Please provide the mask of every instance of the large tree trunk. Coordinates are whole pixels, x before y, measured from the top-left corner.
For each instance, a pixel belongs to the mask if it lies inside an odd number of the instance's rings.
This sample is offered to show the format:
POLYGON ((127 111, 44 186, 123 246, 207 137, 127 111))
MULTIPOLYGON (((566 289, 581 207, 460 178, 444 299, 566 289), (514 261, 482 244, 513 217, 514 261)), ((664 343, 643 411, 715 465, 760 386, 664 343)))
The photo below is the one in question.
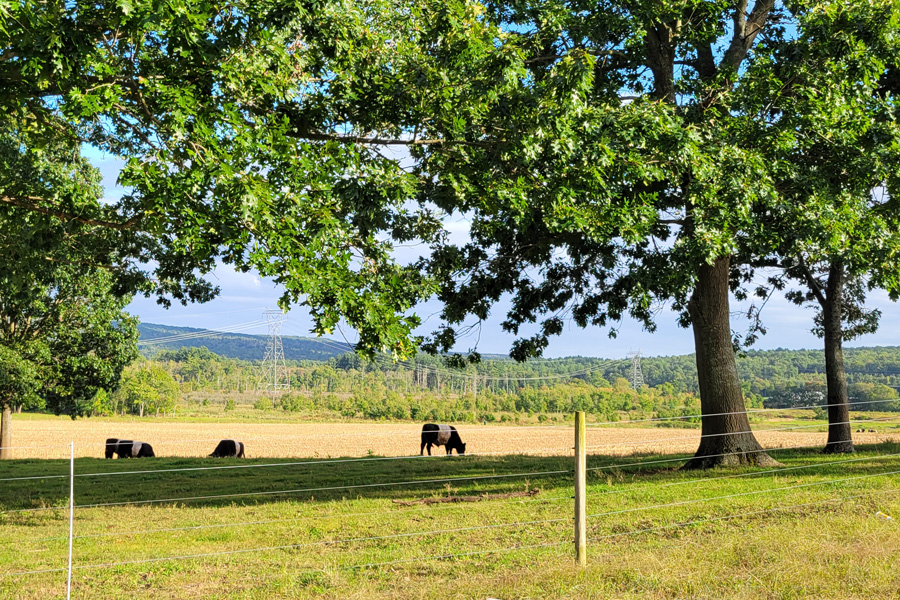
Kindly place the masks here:
POLYGON ((843 265, 838 261, 834 261, 830 267, 826 293, 822 307, 824 335, 828 414, 829 425, 827 442, 823 453, 854 453, 849 411, 849 402, 842 350, 842 312, 844 273, 843 265))
POLYGON ((9 404, 2 404, 2 416, 0 416, 0 459, 7 459, 12 458, 12 452, 11 425, 12 409, 9 404))
POLYGON ((766 453, 751 431, 737 371, 730 326, 729 299, 729 278, 730 258, 718 258, 712 265, 704 265, 699 269, 697 284, 688 304, 688 310, 694 333, 702 416, 702 440, 694 457, 684 465, 685 469, 708 468, 721 465, 738 465, 742 464, 766 466, 779 464, 766 453))

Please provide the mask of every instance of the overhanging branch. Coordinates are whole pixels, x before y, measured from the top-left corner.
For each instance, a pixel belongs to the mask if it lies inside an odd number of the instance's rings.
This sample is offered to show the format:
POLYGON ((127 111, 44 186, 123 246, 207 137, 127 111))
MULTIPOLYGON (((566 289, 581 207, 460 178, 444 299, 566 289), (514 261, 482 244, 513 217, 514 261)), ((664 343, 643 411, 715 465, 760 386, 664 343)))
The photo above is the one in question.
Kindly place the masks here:
POLYGON ((73 214, 65 211, 35 204, 45 199, 36 197, 17 198, 5 196, 0 196, 0 202, 20 208, 56 217, 62 220, 69 221, 73 221, 93 226, 122 231, 132 229, 140 220, 143 214, 138 214, 123 222, 119 222, 88 218, 73 214))

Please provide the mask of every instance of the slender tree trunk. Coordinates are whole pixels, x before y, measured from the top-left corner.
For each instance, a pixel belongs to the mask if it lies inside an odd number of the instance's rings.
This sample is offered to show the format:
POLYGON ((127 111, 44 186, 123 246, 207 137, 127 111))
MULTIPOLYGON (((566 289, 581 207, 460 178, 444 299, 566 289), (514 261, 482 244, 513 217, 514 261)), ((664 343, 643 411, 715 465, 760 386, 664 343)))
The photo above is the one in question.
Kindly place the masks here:
POLYGON ((2 404, 2 416, 0 416, 0 459, 7 459, 12 458, 12 452, 11 425, 12 409, 9 404, 2 404))
POLYGON ((828 414, 829 425, 827 442, 823 453, 854 453, 850 420, 848 391, 842 351, 842 314, 844 271, 842 263, 836 261, 831 264, 823 306, 823 316, 828 414))
POLYGON ((778 463, 765 452, 751 431, 736 366, 730 326, 729 299, 729 278, 730 258, 718 258, 712 265, 705 265, 700 268, 696 287, 689 301, 688 308, 693 327, 700 392, 702 420, 702 439, 695 456, 684 465, 685 469, 708 468, 721 465, 777 465, 778 463))

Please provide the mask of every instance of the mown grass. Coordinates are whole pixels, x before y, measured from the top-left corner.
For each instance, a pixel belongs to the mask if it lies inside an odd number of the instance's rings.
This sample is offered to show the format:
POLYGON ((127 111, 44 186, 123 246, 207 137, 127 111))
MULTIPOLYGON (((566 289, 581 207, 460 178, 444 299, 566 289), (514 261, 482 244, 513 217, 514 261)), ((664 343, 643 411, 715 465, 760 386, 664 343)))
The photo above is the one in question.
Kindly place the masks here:
MULTIPOLYGON (((76 509, 74 597, 86 599, 150 598, 243 599, 284 598, 734 598, 896 598, 900 586, 899 521, 875 517, 879 510, 900 518, 900 444, 862 445, 854 456, 824 456, 813 450, 773 450, 784 468, 680 472, 675 456, 589 457, 589 562, 583 571, 572 564, 572 458, 525 456, 326 461, 173 459, 111 461, 76 459, 76 505, 127 503, 76 509), (499 499, 472 503, 403 506, 394 502, 453 495, 508 493, 539 489, 535 497, 499 499), (162 472, 168 469, 262 465, 268 467, 162 472), (166 502, 126 504, 161 499, 166 502)), ((66 505, 67 478, 0 481, 0 598, 29 600, 63 596, 65 571, 14 576, 15 572, 66 567, 67 510, 11 511, 66 505)), ((0 479, 67 474, 67 461, 25 460, 0 462, 0 479)))

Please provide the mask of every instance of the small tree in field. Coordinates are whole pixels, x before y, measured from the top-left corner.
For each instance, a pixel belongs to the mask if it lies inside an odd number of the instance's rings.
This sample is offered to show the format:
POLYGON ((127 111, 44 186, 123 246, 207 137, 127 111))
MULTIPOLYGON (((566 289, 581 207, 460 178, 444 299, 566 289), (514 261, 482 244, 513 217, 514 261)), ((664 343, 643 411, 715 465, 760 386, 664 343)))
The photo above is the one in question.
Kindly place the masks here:
POLYGON ((146 412, 159 416, 159 412, 168 413, 174 410, 180 397, 180 391, 178 385, 167 371, 158 365, 152 364, 148 366, 138 364, 126 371, 121 385, 115 394, 115 402, 126 410, 136 413, 142 418, 146 412))

